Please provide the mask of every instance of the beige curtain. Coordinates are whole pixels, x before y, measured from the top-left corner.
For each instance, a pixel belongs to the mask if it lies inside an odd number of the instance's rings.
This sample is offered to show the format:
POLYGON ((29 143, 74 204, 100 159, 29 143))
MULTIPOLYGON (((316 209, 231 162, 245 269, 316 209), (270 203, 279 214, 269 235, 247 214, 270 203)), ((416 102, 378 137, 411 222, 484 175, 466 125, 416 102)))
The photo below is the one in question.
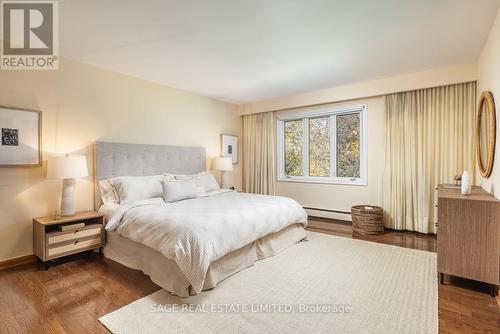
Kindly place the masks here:
POLYGON ((386 227, 394 229, 416 231, 423 233, 436 233, 435 225, 437 218, 436 206, 437 202, 436 186, 441 183, 453 183, 454 176, 466 170, 471 172, 472 180, 475 180, 474 145, 474 127, 476 96, 476 83, 472 82, 447 86, 386 95, 385 116, 385 167, 383 185, 383 205, 386 212, 386 227))
POLYGON ((274 116, 271 111, 266 113, 253 114, 243 116, 243 191, 253 193, 274 195, 275 191, 275 132, 276 124, 274 116))

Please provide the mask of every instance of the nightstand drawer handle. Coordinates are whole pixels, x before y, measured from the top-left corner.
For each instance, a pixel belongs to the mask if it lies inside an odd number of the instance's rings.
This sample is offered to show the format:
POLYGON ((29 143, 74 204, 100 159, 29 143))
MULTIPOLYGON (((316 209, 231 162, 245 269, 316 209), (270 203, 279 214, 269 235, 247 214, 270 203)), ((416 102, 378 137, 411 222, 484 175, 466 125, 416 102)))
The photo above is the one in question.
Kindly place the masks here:
POLYGON ((76 245, 78 242, 78 240, 75 240, 74 244, 76 245))

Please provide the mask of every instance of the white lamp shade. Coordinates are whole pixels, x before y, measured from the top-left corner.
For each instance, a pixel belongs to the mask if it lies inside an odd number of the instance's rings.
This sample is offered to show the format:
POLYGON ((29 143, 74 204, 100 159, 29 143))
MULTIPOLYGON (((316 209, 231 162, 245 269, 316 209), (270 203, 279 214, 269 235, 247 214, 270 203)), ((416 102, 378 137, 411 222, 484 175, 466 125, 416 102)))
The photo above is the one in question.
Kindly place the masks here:
POLYGON ((48 158, 48 165, 47 178, 56 179, 69 179, 85 177, 89 175, 85 156, 56 156, 48 158))
POLYGON ((220 157, 218 157, 214 159, 213 164, 213 169, 219 171, 232 171, 233 169, 232 158, 220 157))

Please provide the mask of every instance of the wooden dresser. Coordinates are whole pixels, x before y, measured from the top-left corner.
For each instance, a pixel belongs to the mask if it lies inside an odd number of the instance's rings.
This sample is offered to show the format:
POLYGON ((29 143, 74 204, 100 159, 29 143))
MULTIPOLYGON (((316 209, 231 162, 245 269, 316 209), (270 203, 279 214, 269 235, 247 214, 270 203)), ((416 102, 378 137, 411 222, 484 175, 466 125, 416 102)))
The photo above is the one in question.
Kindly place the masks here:
POLYGON ((443 274, 451 275, 492 284, 492 295, 496 295, 497 287, 500 283, 500 201, 479 187, 473 187, 471 195, 461 195, 460 189, 452 188, 445 188, 441 184, 438 188, 438 202, 437 267, 441 283, 443 283, 443 274))

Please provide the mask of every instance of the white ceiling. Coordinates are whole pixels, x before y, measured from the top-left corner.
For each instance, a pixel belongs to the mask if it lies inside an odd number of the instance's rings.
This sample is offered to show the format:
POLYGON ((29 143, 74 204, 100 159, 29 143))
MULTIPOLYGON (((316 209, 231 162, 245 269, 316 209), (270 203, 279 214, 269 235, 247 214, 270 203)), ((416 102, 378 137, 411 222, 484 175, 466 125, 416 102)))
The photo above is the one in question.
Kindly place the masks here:
POLYGON ((472 63, 477 60, 500 5, 500 0, 223 0, 146 0, 60 0, 60 47, 62 56, 163 84, 235 103, 250 102, 345 84, 423 70, 447 65, 472 63))

